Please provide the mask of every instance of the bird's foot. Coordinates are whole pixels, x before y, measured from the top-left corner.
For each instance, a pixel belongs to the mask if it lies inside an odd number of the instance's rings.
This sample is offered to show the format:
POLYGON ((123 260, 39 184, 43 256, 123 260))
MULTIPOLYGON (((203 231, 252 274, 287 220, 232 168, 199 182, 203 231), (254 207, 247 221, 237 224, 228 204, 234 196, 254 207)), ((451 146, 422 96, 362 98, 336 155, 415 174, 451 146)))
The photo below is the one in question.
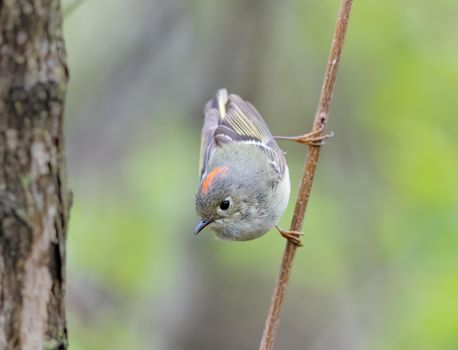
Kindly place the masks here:
POLYGON ((302 232, 296 231, 283 230, 278 226, 276 226, 277 229, 282 236, 290 242, 295 245, 299 247, 302 247, 303 245, 300 238, 301 238, 302 235, 305 235, 302 232))
POLYGON ((319 129, 305 134, 304 135, 288 137, 286 136, 274 136, 275 139, 286 140, 294 141, 299 143, 317 147, 321 146, 325 144, 325 140, 334 136, 334 133, 332 132, 325 134, 321 134, 324 128, 325 127, 323 127, 319 129))

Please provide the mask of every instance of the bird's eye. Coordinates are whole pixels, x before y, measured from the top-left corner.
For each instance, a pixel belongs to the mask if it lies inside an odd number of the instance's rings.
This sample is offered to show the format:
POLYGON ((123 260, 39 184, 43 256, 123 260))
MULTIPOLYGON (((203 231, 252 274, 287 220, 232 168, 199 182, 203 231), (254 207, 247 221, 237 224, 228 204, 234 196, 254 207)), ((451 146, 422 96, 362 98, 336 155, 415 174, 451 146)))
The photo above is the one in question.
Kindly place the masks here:
POLYGON ((228 209, 230 206, 230 200, 226 199, 224 200, 220 203, 220 209, 224 211, 228 209))

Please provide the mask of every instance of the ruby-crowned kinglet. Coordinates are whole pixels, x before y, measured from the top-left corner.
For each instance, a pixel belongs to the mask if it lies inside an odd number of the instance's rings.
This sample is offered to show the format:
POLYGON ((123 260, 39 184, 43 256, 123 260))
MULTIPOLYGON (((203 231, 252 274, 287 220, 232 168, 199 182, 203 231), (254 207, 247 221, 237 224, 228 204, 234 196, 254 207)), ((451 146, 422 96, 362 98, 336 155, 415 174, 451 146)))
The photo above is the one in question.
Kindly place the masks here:
POLYGON ((218 238, 226 240, 250 240, 261 236, 277 224, 288 203, 290 192, 289 171, 282 151, 277 144, 263 119, 252 104, 243 100, 237 95, 229 95, 225 89, 221 89, 206 105, 204 109, 205 114, 201 144, 201 165, 200 170, 201 182, 196 197, 196 209, 201 219, 195 229, 195 235, 206 227, 212 229, 218 238))

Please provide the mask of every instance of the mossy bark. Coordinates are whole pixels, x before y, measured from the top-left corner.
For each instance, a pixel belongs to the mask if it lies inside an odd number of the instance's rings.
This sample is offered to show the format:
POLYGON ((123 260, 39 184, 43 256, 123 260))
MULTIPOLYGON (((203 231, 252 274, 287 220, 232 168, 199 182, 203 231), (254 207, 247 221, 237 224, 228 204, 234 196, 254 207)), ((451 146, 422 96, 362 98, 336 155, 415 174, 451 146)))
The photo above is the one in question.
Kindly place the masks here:
POLYGON ((65 247, 70 198, 66 182, 63 129, 64 102, 68 79, 64 42, 62 32, 62 16, 59 0, 0 0, 0 349, 67 349, 67 337, 64 302, 65 286, 65 247))

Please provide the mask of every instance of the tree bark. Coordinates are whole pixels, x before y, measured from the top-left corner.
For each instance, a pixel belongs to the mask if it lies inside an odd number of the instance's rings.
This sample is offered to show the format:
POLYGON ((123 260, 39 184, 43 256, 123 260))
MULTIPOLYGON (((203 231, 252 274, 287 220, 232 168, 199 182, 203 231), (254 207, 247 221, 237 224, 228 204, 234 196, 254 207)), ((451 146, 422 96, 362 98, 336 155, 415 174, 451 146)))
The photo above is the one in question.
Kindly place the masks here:
POLYGON ((67 335, 64 304, 65 284, 65 247, 70 198, 66 182, 63 125, 64 102, 68 79, 60 4, 59 0, 0 0, 0 319, 0 349, 67 349, 67 335))

